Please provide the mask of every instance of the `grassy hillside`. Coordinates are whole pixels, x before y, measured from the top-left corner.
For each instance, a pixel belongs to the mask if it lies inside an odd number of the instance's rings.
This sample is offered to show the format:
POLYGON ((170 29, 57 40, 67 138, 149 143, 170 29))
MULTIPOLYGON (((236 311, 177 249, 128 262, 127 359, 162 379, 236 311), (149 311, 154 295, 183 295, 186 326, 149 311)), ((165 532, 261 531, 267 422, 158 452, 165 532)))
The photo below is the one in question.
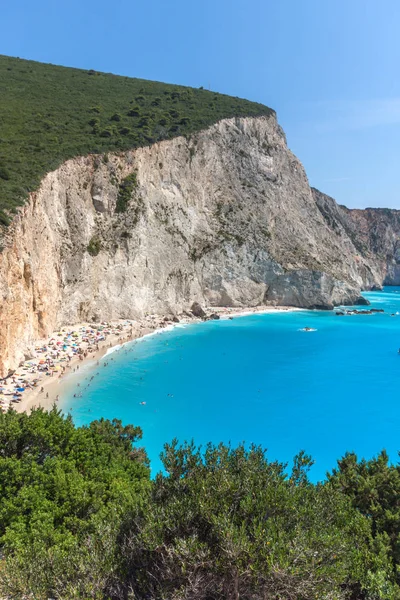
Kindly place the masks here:
POLYGON ((0 55, 0 223, 7 224, 17 206, 23 203, 29 193, 37 188, 42 177, 65 160, 80 155, 122 150, 147 145, 159 140, 191 134, 227 117, 270 115, 273 111, 263 105, 209 91, 95 72, 56 66, 13 58, 0 55))

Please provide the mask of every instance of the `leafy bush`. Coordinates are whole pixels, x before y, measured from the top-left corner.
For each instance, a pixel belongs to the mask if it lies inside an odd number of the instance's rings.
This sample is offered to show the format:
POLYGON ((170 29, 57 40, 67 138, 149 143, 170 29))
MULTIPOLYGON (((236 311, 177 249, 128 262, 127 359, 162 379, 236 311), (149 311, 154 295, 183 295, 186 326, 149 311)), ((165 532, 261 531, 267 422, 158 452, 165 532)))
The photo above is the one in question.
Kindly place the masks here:
POLYGON ((137 173, 133 172, 124 179, 120 184, 117 198, 116 209, 116 213, 121 213, 126 211, 130 200, 131 200, 132 195, 137 186, 137 173))
POLYGON ((396 599, 399 591, 393 580, 393 570, 388 559, 388 546, 384 539, 377 545, 372 537, 370 520, 353 507, 349 498, 331 484, 311 485, 306 477, 311 460, 301 452, 295 459, 291 473, 287 476, 284 464, 268 461, 264 450, 254 446, 247 450, 243 445, 233 449, 222 444, 216 447, 209 444, 203 453, 191 444, 180 446, 175 442, 166 446, 162 461, 167 475, 159 474, 153 484, 151 501, 142 520, 133 522, 128 528, 120 559, 125 573, 147 573, 141 581, 127 580, 138 598, 150 597, 193 598, 200 600, 223 598, 261 600, 265 599, 368 598, 396 599))
POLYGON ((150 481, 145 451, 131 445, 141 437, 140 429, 101 419, 78 429, 54 408, 50 413, 35 409, 30 416, 12 411, 0 415, 0 595, 17 600, 59 598, 105 600, 187 599, 196 600, 398 600, 400 592, 395 580, 396 564, 385 532, 391 517, 379 532, 381 520, 398 511, 397 469, 381 459, 361 463, 345 457, 328 481, 315 485, 309 482, 307 473, 313 461, 303 453, 295 457, 290 472, 285 464, 270 461, 261 447, 207 445, 203 451, 192 444, 167 443, 162 457, 165 470, 150 481), (367 502, 372 491, 374 509, 367 515, 354 504, 367 502))
POLYGON ((101 244, 100 240, 96 237, 93 237, 90 241, 87 247, 87 250, 90 255, 94 257, 98 255, 101 250, 101 244))
POLYGON ((55 408, 48 413, 40 409, 33 410, 31 415, 11 411, 0 415, 0 547, 7 556, 6 568, 2 559, 0 563, 0 594, 11 598, 100 598, 114 568, 118 529, 124 515, 138 510, 149 486, 149 472, 144 452, 132 451, 132 442, 141 438, 141 429, 131 426, 123 427, 120 421, 95 421, 86 427, 75 428, 70 417, 64 417, 55 408))
POLYGON ((0 178, 6 181, 10 179, 10 174, 9 170, 5 167, 1 165, 0 166, 0 178))
POLYGON ((10 220, 8 216, 3 212, 5 211, 0 210, 0 223, 5 226, 8 226, 10 222, 10 220))
POLYGON ((136 117, 140 115, 140 110, 139 106, 137 106, 132 108, 127 112, 128 116, 132 117, 136 117))
MULTIPOLYGON (((400 565, 400 467, 396 468, 390 465, 387 453, 383 451, 375 458, 369 461, 362 460, 358 461, 355 453, 347 453, 338 463, 338 468, 328 475, 328 479, 332 486, 344 493, 351 499, 353 505, 359 512, 372 520, 372 531, 376 540, 386 539, 390 547, 390 553, 393 564, 400 565)), ((397 582, 400 586, 400 568, 397 574, 397 582)))
POLYGON ((100 134, 101 137, 106 138, 112 138, 113 136, 113 131, 110 129, 103 129, 100 134))

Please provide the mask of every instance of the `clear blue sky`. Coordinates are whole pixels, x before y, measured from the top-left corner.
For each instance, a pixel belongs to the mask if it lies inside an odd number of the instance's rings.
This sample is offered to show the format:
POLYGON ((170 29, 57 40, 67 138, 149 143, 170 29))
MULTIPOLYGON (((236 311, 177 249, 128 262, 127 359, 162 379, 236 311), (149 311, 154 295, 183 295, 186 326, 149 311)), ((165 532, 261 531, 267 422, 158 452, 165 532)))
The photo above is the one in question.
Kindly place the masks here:
POLYGON ((305 165, 311 184, 351 207, 378 206, 400 207, 400 181, 398 174, 400 155, 400 0, 295 0, 146 0, 96 0, 2 0, 1 5, 0 36, 0 53, 56 64, 100 70, 131 76, 195 86, 209 87, 214 90, 259 101, 274 108, 287 135, 289 146, 305 165))

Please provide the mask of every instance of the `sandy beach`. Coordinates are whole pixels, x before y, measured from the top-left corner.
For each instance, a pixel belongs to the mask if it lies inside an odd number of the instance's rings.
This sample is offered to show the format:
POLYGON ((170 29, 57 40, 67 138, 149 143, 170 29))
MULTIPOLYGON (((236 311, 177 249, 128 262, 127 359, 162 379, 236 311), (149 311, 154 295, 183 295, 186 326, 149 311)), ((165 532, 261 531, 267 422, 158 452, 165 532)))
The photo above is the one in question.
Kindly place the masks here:
POLYGON ((212 307, 205 309, 208 317, 201 319, 186 312, 173 318, 156 315, 148 315, 139 321, 127 319, 109 322, 93 323, 83 323, 68 327, 62 327, 45 340, 38 340, 35 346, 35 356, 20 365, 16 371, 0 382, 0 409, 5 410, 11 407, 20 412, 27 411, 40 406, 47 410, 58 403, 65 388, 66 375, 73 373, 77 373, 90 363, 99 362, 111 350, 131 341, 177 325, 199 322, 209 319, 228 319, 255 314, 283 312, 301 310, 292 307, 274 306, 259 306, 254 308, 220 307, 212 307))

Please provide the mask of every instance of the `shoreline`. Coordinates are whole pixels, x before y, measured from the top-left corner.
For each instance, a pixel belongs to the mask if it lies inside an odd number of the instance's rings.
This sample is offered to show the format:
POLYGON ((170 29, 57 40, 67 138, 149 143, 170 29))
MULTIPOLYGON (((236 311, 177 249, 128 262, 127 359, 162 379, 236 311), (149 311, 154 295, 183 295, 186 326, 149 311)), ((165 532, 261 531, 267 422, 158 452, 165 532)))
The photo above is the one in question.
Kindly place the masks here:
MULTIPOLYGON (((179 316, 179 321, 157 315, 149 315, 139 321, 131 320, 121 320, 96 324, 79 324, 73 327, 62 327, 45 340, 39 340, 35 346, 50 348, 56 338, 74 335, 80 350, 72 357, 68 357, 68 364, 65 364, 65 353, 60 356, 52 358, 51 376, 35 371, 29 374, 25 372, 34 364, 37 368, 42 361, 40 353, 35 357, 27 361, 15 371, 14 377, 16 381, 24 376, 30 383, 31 387, 26 387, 18 402, 12 401, 8 404, 18 412, 28 412, 34 408, 40 407, 48 411, 59 402, 61 394, 66 391, 71 374, 79 375, 80 370, 84 371, 92 365, 122 348, 125 344, 171 330, 178 326, 205 322, 207 320, 224 320, 249 316, 256 314, 264 314, 300 311, 304 309, 294 307, 276 306, 259 306, 257 307, 208 307, 209 316, 203 319, 186 312, 179 316), (85 333, 80 339, 77 331, 97 331, 105 329, 112 331, 105 338, 97 343, 95 350, 89 350, 83 341, 85 333)), ((0 406, 4 411, 8 408, 2 393, 0 399, 0 406)))

